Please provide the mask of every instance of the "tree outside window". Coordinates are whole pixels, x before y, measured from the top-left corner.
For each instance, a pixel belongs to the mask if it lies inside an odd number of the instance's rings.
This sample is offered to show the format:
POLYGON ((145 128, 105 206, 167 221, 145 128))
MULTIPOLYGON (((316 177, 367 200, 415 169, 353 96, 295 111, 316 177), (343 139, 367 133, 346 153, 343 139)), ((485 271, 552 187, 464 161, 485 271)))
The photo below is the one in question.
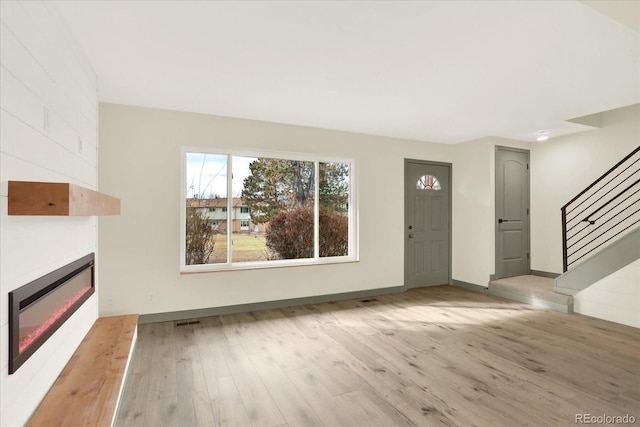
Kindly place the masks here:
POLYGON ((186 265, 223 263, 227 264, 251 262, 269 263, 280 260, 309 260, 333 257, 349 257, 353 232, 350 228, 353 221, 351 209, 351 162, 292 159, 273 157, 253 157, 198 153, 187 153, 187 183, 192 183, 186 190, 186 253, 198 253, 197 257, 186 256, 186 265), (207 213, 229 224, 224 230, 219 226, 210 230, 199 230, 198 224, 213 224, 206 217, 207 213), (215 205, 213 210, 192 210, 195 203, 203 207, 215 205), (196 192, 193 182, 208 184, 204 191, 200 189, 196 192), (195 159, 201 162, 199 169, 188 165, 195 163, 195 159), (226 198, 229 186, 233 192, 232 197, 226 198), (228 163, 234 173, 227 173, 228 163), (216 217, 223 214, 224 218, 216 217))

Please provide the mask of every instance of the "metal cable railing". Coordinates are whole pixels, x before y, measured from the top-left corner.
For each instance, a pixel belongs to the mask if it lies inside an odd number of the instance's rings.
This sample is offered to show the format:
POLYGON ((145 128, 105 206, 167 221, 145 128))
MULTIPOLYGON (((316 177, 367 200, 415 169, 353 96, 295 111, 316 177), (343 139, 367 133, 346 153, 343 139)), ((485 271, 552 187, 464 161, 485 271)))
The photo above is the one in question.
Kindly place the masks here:
POLYGON ((565 272, 574 264, 630 229, 640 221, 640 147, 638 147, 596 180, 561 208, 562 217, 563 259, 563 268, 565 272))

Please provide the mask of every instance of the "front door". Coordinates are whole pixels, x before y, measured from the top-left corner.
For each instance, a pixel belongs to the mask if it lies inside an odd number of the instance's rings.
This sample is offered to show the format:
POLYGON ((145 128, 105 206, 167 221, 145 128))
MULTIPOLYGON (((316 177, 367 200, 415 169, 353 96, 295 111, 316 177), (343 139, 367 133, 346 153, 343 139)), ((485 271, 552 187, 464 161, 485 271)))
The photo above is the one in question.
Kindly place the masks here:
POLYGON ((496 266, 495 277, 499 278, 530 274, 529 247, 529 151, 496 146, 496 154, 495 158, 496 168, 495 226, 496 234, 496 266))
POLYGON ((451 165, 413 160, 405 160, 405 284, 407 288, 448 284, 450 280, 450 264, 451 184, 451 165))

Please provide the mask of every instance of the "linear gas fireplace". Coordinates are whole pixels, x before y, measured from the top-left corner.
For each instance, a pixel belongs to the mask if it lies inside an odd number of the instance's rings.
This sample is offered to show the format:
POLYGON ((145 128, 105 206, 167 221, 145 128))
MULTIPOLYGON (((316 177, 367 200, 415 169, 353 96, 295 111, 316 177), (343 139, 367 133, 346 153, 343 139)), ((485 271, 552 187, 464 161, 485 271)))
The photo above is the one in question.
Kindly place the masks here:
POLYGON ((94 264, 94 254, 92 253, 27 284, 9 293, 9 374, 13 374, 95 291, 94 264))

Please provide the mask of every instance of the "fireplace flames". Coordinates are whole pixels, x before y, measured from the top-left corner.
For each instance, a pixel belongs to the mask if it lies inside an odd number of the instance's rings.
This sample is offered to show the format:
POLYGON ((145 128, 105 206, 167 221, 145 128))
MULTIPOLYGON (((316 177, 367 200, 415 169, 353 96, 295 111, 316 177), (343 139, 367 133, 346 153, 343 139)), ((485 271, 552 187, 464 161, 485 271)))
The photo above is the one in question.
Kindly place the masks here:
POLYGON ((63 305, 55 310, 43 323, 28 334, 20 338, 19 343, 19 353, 21 353, 48 329, 59 319, 85 294, 91 289, 91 286, 86 286, 79 290, 77 294, 70 299, 65 301, 63 305))

